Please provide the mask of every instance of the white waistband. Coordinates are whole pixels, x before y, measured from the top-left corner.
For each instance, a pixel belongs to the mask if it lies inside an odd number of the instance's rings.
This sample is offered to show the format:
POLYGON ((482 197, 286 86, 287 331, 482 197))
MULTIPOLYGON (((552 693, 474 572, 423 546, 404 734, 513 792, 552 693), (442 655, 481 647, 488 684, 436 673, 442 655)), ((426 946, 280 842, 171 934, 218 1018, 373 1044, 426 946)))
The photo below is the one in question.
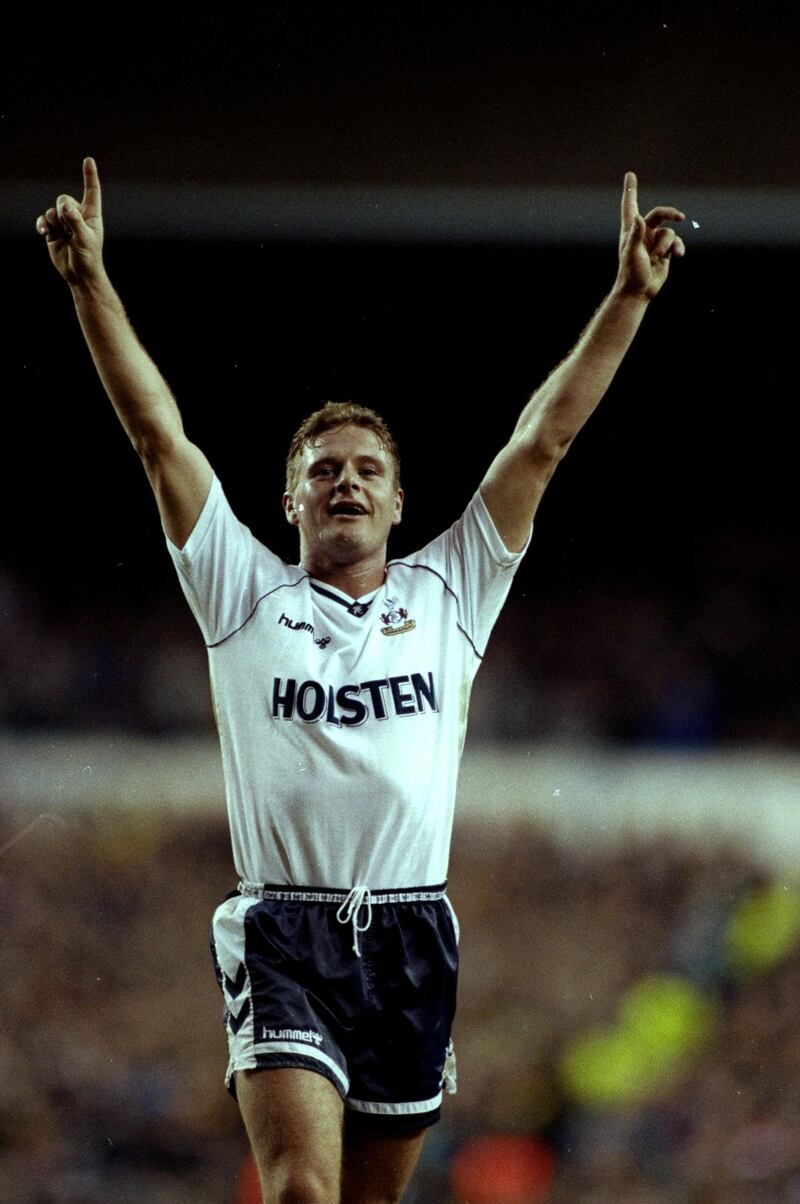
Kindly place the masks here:
MULTIPOLYGON (((271 886, 240 880, 238 884, 239 894, 264 899, 308 902, 339 903, 347 902, 355 889, 369 889, 365 887, 336 889, 271 886)), ((369 891, 371 904, 379 904, 424 901, 437 901, 445 897, 445 884, 442 885, 369 891)))
POLYGON ((422 901, 437 901, 445 897, 445 885, 438 886, 373 892, 367 887, 362 885, 355 886, 349 890, 318 890, 288 887, 275 887, 240 881, 238 888, 240 894, 268 900, 333 903, 339 904, 336 914, 337 921, 342 924, 351 923, 353 932, 353 950, 360 958, 359 934, 367 931, 371 924, 373 905, 422 901), (365 923, 358 922, 362 908, 366 909, 365 923))

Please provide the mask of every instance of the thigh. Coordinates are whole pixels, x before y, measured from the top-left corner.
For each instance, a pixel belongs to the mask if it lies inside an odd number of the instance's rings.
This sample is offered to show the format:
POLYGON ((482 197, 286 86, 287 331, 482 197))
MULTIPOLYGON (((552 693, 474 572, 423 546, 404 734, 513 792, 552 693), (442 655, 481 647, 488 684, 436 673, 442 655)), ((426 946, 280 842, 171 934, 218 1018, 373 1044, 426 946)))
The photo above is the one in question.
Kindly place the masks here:
POLYGON ((401 1200, 421 1153, 426 1131, 422 1130, 415 1133, 385 1137, 363 1136, 346 1131, 344 1150, 341 1204, 394 1204, 401 1200))
POLYGON ((295 1068, 278 1068, 252 1071, 237 1071, 235 1076, 236 1094, 257 1167, 265 1204, 285 1198, 299 1198, 329 1202, 339 1199, 342 1157, 343 1106, 340 1095, 328 1080, 316 1072, 295 1068))

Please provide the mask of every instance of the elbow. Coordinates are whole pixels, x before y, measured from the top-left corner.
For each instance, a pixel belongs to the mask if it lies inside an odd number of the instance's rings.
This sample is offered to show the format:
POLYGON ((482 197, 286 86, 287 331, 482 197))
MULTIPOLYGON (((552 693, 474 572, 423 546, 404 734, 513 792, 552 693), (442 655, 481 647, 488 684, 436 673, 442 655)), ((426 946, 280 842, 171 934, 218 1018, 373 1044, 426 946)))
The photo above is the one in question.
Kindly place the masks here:
POLYGON ((141 429, 131 434, 131 442, 137 454, 147 469, 152 468, 164 462, 174 456, 179 440, 175 433, 161 429, 141 429))
POLYGON ((523 414, 512 437, 512 445, 516 445, 517 454, 526 460, 536 469, 545 469, 551 465, 551 472, 561 461, 571 445, 576 432, 574 425, 566 420, 567 416, 551 412, 545 413, 537 412, 523 414))
POLYGON ((539 430, 533 439, 526 440, 524 450, 525 457, 536 472, 549 480, 556 468, 567 452, 572 442, 572 436, 564 435, 557 432, 547 432, 539 430))
POLYGON ((565 436, 561 437, 553 437, 542 446, 539 453, 542 458, 552 465, 554 469, 566 454, 572 442, 572 436, 565 436))

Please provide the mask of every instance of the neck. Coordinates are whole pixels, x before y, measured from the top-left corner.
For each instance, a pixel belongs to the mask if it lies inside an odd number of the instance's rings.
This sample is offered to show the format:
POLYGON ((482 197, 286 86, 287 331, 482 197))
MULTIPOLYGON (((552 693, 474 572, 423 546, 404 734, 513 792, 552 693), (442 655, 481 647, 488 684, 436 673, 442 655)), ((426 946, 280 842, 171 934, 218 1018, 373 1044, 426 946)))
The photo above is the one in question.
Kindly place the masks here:
POLYGON ((364 561, 360 561, 350 564, 333 564, 311 556, 301 556, 301 565, 313 578, 321 583, 331 585, 353 599, 357 599, 377 589, 385 580, 385 549, 383 553, 364 561))

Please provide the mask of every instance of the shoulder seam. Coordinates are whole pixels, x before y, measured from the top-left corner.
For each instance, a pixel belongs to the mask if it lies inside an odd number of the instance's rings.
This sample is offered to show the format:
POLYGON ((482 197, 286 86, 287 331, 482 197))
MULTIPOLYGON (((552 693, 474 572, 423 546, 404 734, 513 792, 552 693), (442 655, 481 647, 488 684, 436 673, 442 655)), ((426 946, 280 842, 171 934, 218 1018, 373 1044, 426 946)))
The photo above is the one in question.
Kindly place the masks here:
POLYGON ((241 631, 250 621, 254 616, 261 602, 276 592, 283 588, 294 588, 309 578, 305 574, 295 582, 283 582, 273 588, 257 599, 250 613, 239 626, 217 641, 206 645, 209 650, 214 649, 219 647, 241 631))
MULTIPOLYGON (((446 580, 438 571, 425 564, 411 564, 399 560, 389 562, 387 570, 392 567, 404 567, 410 570, 414 569, 427 571, 440 580, 445 589, 458 604, 459 597, 446 580)), ((465 638, 480 661, 484 660, 483 654, 479 652, 472 637, 457 620, 455 625, 465 638)))

